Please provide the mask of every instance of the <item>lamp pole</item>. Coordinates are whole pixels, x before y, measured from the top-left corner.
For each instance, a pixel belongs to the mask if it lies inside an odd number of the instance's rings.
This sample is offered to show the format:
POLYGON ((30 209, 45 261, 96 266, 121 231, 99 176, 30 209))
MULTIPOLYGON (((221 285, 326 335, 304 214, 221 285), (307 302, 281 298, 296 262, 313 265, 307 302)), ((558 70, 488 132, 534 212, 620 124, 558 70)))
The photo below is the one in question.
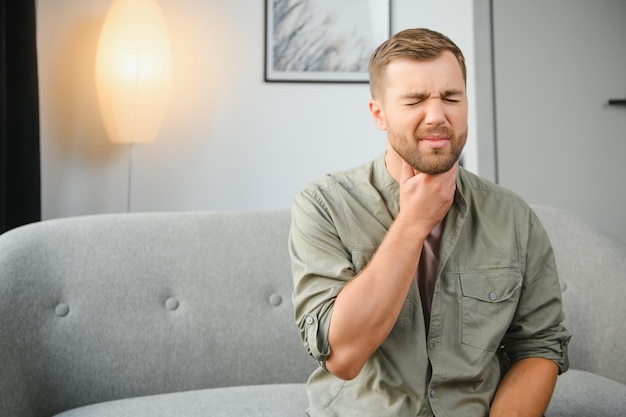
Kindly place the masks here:
POLYGON ((132 208, 132 185, 133 175, 134 153, 134 143, 129 143, 129 165, 128 176, 127 199, 127 213, 130 213, 132 208))

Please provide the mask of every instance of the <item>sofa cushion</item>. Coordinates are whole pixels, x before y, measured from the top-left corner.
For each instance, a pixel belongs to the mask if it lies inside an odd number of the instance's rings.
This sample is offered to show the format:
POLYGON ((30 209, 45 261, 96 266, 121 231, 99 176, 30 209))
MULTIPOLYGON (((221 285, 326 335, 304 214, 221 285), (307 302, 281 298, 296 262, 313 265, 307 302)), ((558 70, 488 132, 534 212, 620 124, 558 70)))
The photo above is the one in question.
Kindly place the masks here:
POLYGON ((254 415, 256 417, 285 417, 304 416, 307 403, 307 398, 305 384, 270 384, 268 385, 244 386, 199 390, 148 396, 106 402, 78 408, 59 414, 55 417, 202 417, 208 416, 217 417, 238 417, 254 415))
POLYGON ((546 413, 546 417, 626 417, 626 385, 592 373, 580 370, 572 369, 559 377, 551 402, 546 413))

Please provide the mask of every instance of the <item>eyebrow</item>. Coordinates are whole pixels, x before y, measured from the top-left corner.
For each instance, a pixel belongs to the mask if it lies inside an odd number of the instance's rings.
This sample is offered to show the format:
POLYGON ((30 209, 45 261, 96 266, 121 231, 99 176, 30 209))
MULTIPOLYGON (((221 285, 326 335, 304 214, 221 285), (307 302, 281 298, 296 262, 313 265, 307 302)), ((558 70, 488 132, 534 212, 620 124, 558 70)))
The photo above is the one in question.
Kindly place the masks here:
POLYGON ((445 98, 448 97, 458 95, 464 95, 464 92, 461 90, 454 89, 452 90, 445 90, 442 94, 441 92, 441 97, 445 98))

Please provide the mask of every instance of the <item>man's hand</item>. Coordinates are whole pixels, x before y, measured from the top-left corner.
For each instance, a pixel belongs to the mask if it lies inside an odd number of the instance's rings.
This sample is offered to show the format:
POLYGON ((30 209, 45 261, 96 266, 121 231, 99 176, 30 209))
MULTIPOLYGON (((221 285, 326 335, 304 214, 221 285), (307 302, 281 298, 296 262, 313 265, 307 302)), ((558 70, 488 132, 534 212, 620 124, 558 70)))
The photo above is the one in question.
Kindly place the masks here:
POLYGON ((424 240, 430 232, 445 216, 452 204, 456 187, 456 179, 458 168, 458 162, 449 171, 439 175, 433 176, 422 173, 416 173, 406 161, 402 160, 402 167, 399 184, 400 188, 400 211, 396 221, 416 232, 418 238, 424 240))

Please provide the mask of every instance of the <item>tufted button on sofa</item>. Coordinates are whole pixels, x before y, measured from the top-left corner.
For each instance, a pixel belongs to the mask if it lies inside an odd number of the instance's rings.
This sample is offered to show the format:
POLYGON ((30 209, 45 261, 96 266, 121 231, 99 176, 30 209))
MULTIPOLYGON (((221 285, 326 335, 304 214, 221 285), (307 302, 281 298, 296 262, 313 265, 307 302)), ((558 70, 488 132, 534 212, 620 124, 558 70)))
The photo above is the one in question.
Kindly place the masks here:
MULTIPOLYGON (((317 363, 306 355, 293 320, 292 285, 287 243, 290 220, 289 210, 266 211, 149 213, 98 215, 43 221, 0 234, 0 417, 210 416, 217 417, 281 417, 304 416, 307 403, 305 382, 317 363)), ((623 345, 625 337, 626 249, 567 212, 545 207, 535 208, 553 240, 564 291, 567 325, 574 336, 570 346, 571 370, 560 378, 547 416, 626 416, 626 362, 623 345)))

